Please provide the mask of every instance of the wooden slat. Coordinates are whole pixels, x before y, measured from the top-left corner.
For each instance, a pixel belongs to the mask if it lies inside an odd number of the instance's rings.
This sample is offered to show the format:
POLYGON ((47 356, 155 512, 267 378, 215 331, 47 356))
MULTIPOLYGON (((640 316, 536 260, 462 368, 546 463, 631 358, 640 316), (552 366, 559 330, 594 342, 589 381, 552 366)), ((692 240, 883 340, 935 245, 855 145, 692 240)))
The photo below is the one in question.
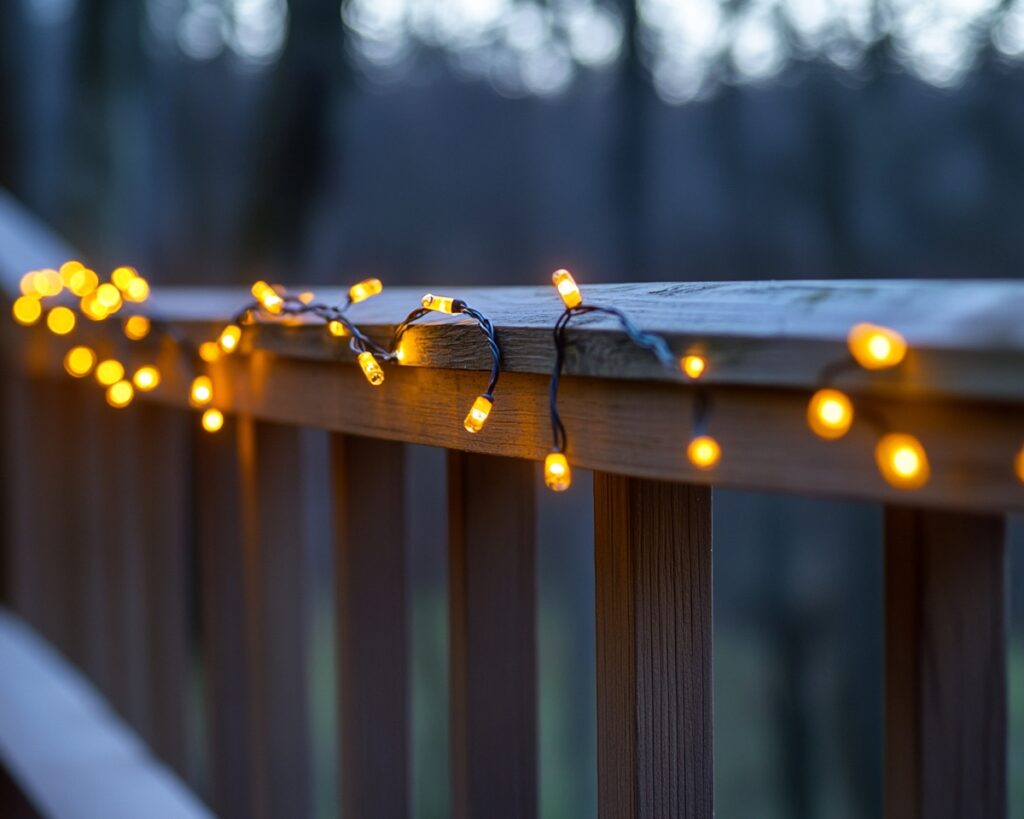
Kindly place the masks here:
POLYGON ((603 819, 707 819, 713 817, 711 570, 711 496, 708 488, 641 480, 600 473, 594 475, 596 617, 597 621, 598 777, 599 816, 603 819))
POLYGON ((142 425, 139 517, 142 523, 145 574, 144 579, 146 649, 150 709, 149 740, 155 753, 173 767, 177 773, 191 782, 197 781, 197 771, 191 758, 191 750, 195 745, 189 708, 189 688, 193 674, 193 608, 196 596, 193 586, 194 559, 192 537, 193 503, 189 484, 192 476, 192 417, 181 411, 145 403, 138 408, 142 425))
POLYGON ((886 731, 885 800, 888 819, 1001 819, 1006 816, 1007 670, 1005 575, 1006 561, 1004 520, 997 517, 889 506, 886 512, 885 578, 886 632, 886 731))
POLYGON ((402 819, 409 816, 410 739, 407 641, 408 637, 404 505, 404 449, 398 444, 335 435, 332 440, 332 466, 336 541, 335 558, 340 708, 340 783, 342 815, 370 819, 402 819))
POLYGON ((249 718, 252 737, 253 767, 252 778, 256 788, 256 816, 272 819, 289 819, 310 814, 311 792, 309 723, 306 680, 306 569, 302 495, 303 473, 298 427, 258 423, 240 420, 240 452, 243 494, 244 537, 242 567, 246 584, 246 637, 250 654, 250 689, 253 693, 249 718))
POLYGON ((209 819, 211 813, 165 768, 150 756, 144 744, 116 717, 92 687, 25 624, 7 612, 0 612, 0 710, 0 763, 39 813, 49 819, 138 819, 141 815, 170 819, 209 819))
POLYGON ((250 819, 255 816, 254 785, 251 779, 253 760, 248 715, 253 697, 249 672, 249 653, 246 635, 245 583, 240 557, 243 552, 240 463, 237 450, 238 424, 228 418, 223 429, 214 435, 196 431, 196 461, 193 481, 197 514, 199 555, 202 592, 202 638, 209 730, 209 765, 213 806, 218 816, 228 819, 250 819))
POLYGON ((535 476, 532 462, 460 453, 449 453, 449 584, 451 647, 451 704, 452 814, 459 819, 526 819, 537 816, 537 681, 535 619, 535 476))

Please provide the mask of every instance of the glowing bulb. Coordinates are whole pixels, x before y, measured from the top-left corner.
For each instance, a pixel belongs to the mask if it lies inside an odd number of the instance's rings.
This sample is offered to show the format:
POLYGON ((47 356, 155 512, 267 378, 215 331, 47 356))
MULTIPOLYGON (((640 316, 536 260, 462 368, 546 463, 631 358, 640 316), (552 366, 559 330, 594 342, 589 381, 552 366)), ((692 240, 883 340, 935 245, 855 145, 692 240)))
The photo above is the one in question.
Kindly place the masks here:
POLYGON ((140 340, 144 338, 149 334, 151 327, 150 321, 147 317, 139 315, 134 315, 125 319, 123 327, 125 336, 131 340, 140 340))
POLYGON ((121 380, 109 386, 106 392, 106 399, 108 404, 115 408, 123 408, 129 405, 132 401, 134 397, 134 390, 131 383, 125 380, 121 380))
POLYGON ((34 283, 35 271, 26 272, 20 279, 19 284, 19 289, 22 295, 35 297, 40 296, 35 287, 34 283))
POLYGON ((113 284, 105 283, 99 286, 95 292, 96 301, 110 312, 116 312, 122 305, 122 297, 120 292, 113 284))
POLYGON ((330 334, 336 337, 343 337, 348 335, 348 331, 343 323, 337 320, 332 320, 328 322, 327 327, 330 334))
POLYGON ((926 453, 920 441, 912 435, 894 433, 883 436, 878 442, 875 449, 876 463, 884 479, 895 488, 913 490, 924 486, 930 478, 930 467, 926 453))
POLYGON ((16 299, 12 307, 12 313, 15 320, 20 324, 27 326, 34 324, 39 320, 42 314, 42 306, 39 299, 34 297, 25 295, 16 299))
POLYGON ((85 316, 91 320, 96 321, 101 321, 108 317, 110 312, 106 307, 101 304, 94 293, 89 293, 80 300, 80 309, 85 316))
POLYGON ((853 407, 849 398, 843 393, 834 389, 822 389, 815 393, 810 400, 807 411, 807 420, 812 431, 817 435, 825 439, 837 439, 845 435, 850 429, 854 415, 853 407))
POLYGON ((84 269, 84 265, 80 262, 75 260, 68 260, 60 266, 58 271, 62 282, 66 287, 70 287, 73 276, 80 271, 84 269))
POLYGON ((687 446, 687 456, 690 462, 699 469, 710 469, 717 465, 721 456, 721 447, 713 437, 706 435, 695 437, 687 446))
POLYGON ((225 353, 231 353, 236 350, 242 335, 241 327, 232 323, 224 328, 218 340, 218 344, 221 350, 225 353))
POLYGON ((282 313, 284 308, 284 300, 273 287, 264 281, 260 280, 253 284, 251 288, 251 292, 253 296, 267 312, 277 315, 282 313))
POLYGON ((111 275, 111 282, 122 292, 126 291, 131 281, 136 278, 136 273, 131 267, 122 266, 115 269, 111 275))
POLYGON ((202 413, 201 423, 204 430, 211 433, 217 432, 223 427, 224 421, 224 417, 221 411, 215 408, 208 408, 202 413))
POLYGON ((582 295, 572 275, 566 269, 558 269, 552 275, 552 281, 567 308, 574 308, 582 303, 582 295))
POLYGON ((858 364, 866 369, 883 369, 898 365, 906 357, 907 345, 902 335, 892 329, 867 323, 860 323, 851 328, 848 337, 848 348, 858 364))
POLYGON ((366 378, 372 385, 378 386, 384 382, 384 373, 382 369, 371 352, 365 351, 359 354, 357 358, 359 364, 363 371, 366 378))
POLYGON ((124 298, 128 301, 138 303, 144 302, 149 297, 150 291, 150 287, 147 281, 140 276, 136 276, 127 283, 124 294, 124 298))
POLYGON ((104 386, 109 386, 122 380, 124 376, 124 366, 118 361, 113 359, 109 359, 101 362, 97 365, 95 373, 96 378, 99 383, 104 386))
POLYGON ((87 376, 92 370, 96 361, 96 356, 92 349, 84 346, 77 346, 69 350, 64 359, 64 367, 67 373, 72 376, 78 378, 87 376))
POLYGON ((352 303, 358 303, 363 301, 382 292, 383 288, 382 282, 376 278, 369 278, 358 283, 352 286, 349 291, 349 298, 352 303))
POLYGON ((210 363, 217 361, 220 358, 221 352, 218 342, 208 341, 200 344, 198 350, 199 357, 205 362, 210 363))
POLYGON ((544 478, 546 486, 557 493, 567 490, 571 484, 571 470, 565 455, 560 452, 551 452, 546 457, 544 465, 544 478))
POLYGON ((42 297, 46 297, 58 295, 63 290, 63 283, 59 273, 55 270, 49 269, 45 269, 36 272, 33 277, 33 286, 36 292, 42 297))
POLYGON ((47 325, 51 332, 57 335, 65 335, 69 333, 74 329, 76 322, 76 317, 74 312, 68 308, 63 306, 58 306, 49 311, 47 318, 47 325))
POLYGON ((440 296, 428 293, 423 296, 421 300, 421 305, 426 309, 443 313, 450 314, 455 313, 455 299, 451 297, 440 296))
POLYGON ((208 405, 213 397, 213 384, 211 378, 204 375, 200 375, 193 379, 190 391, 190 403, 194 406, 198 407, 208 405))
POLYGON ((681 370, 689 377, 695 380, 701 377, 706 368, 706 361, 701 355, 686 355, 680 362, 681 370))
POLYGON ((1024 446, 1023 444, 1016 456, 1014 464, 1015 464, 1015 471, 1018 478, 1024 484, 1024 446))
POLYGON ((468 433, 477 433, 481 431, 488 417, 494 403, 485 396, 481 395, 476 398, 471 408, 464 421, 464 427, 468 433))
POLYGON ((146 365, 140 368, 135 373, 132 380, 136 389, 142 392, 148 392, 156 388, 160 382, 160 374, 156 367, 146 365))
POLYGON ((81 268, 72 273, 70 277, 69 288, 76 296, 83 297, 93 294, 99 285, 99 279, 95 272, 86 268, 81 268))
POLYGON ((315 293, 311 291, 304 291, 298 294, 297 298, 299 302, 305 305, 311 304, 315 299, 315 293))

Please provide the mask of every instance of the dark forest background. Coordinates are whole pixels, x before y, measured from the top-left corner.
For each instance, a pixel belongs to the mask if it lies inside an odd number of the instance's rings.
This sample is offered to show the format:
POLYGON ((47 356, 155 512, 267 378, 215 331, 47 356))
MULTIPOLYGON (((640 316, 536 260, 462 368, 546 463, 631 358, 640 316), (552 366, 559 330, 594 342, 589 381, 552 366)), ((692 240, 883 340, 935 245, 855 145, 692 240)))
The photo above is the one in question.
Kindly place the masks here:
MULTIPOLYGON (((0 5, 0 182, 60 231, 98 268, 135 264, 156 284, 248 282, 260 278, 339 289, 368 274, 392 284, 521 284, 545 282, 554 267, 571 267, 582 281, 871 277, 1018 277, 1024 267, 1024 3, 1014 0, 545 0, 1 0, 0 5)), ((868 505, 723 491, 716 495, 716 802, 721 817, 873 817, 881 814, 881 512, 868 505)), ((566 499, 542 495, 540 564, 541 798, 545 818, 594 816, 593 631, 588 487, 585 475, 566 499)), ((417 817, 446 814, 446 640, 444 534, 424 523, 411 550, 414 578, 413 647, 417 817)), ((334 673, 327 588, 309 606, 317 635, 311 657, 320 814, 330 815, 339 785, 331 780, 334 673)), ((1013 644, 1011 648, 1012 816, 1024 816, 1024 551, 1017 531, 1013 559, 1013 644)), ((414 520, 435 501, 421 490, 444 465, 438 452, 413 451, 414 520)), ((329 560, 324 536, 308 545, 314 564, 329 560)), ((324 531, 323 504, 312 504, 309 516, 324 531)), ((312 438, 309 468, 325 468, 312 438)))

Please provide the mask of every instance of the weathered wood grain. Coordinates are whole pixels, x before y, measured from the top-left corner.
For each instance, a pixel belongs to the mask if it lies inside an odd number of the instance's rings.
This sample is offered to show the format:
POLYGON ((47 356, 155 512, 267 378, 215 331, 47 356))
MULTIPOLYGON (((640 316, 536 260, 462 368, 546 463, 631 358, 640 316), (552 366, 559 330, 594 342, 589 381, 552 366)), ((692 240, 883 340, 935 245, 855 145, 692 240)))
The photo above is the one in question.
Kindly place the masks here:
POLYGON ((452 815, 458 819, 530 819, 538 814, 537 767, 537 676, 535 610, 535 478, 533 464, 525 461, 453 452, 448 457, 451 748, 452 772, 452 815))
POLYGON ((712 673, 711 492, 707 488, 596 473, 594 479, 596 621, 597 626, 598 800, 600 819, 711 819, 713 815, 712 673))
POLYGON ((332 436, 332 461, 339 685, 341 815, 373 819, 406 819, 410 814, 410 747, 405 522, 405 485, 404 448, 398 444, 349 436, 332 436))
POLYGON ((885 575, 886 635, 885 805, 888 819, 1001 819, 1006 816, 1007 715, 1005 523, 998 517, 889 506, 886 511, 885 575))

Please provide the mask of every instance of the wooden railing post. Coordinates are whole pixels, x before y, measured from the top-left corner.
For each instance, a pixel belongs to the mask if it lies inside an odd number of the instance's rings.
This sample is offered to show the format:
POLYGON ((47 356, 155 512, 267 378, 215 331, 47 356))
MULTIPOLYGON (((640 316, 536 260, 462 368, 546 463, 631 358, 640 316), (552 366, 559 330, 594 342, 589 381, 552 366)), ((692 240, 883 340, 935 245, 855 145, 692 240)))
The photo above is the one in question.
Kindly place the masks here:
POLYGON ((711 819, 713 812, 712 680, 711 492, 709 488, 596 473, 594 477, 598 735, 598 799, 600 819, 711 819))
POLYGON ((1003 819, 1006 815, 1006 699, 1005 526, 1002 517, 898 507, 886 508, 885 581, 886 630, 885 797, 887 819, 1003 819))
POLYGON ((450 567, 452 815, 458 819, 528 819, 537 815, 537 727, 535 603, 535 470, 532 462, 449 451, 449 557, 450 567))
POLYGON ((397 443, 336 435, 332 437, 332 466, 334 501, 336 595, 340 700, 340 785, 343 816, 364 819, 405 819, 409 814, 409 742, 408 639, 405 542, 404 446, 397 443))

